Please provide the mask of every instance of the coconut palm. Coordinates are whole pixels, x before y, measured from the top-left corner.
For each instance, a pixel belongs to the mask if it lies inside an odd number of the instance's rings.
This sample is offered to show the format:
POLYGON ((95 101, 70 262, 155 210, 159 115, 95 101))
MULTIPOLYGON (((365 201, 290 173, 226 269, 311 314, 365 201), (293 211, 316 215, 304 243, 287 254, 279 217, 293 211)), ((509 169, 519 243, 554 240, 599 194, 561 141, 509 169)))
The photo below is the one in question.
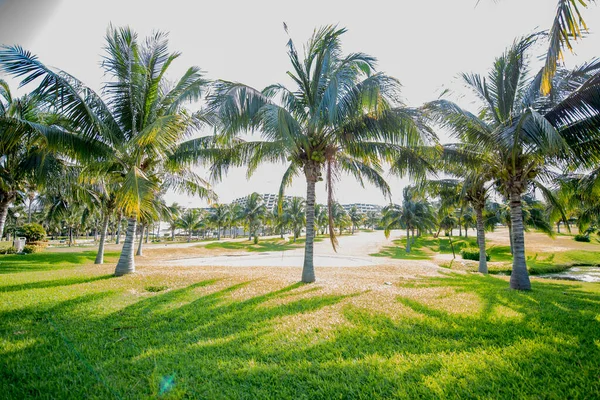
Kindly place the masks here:
POLYGON ((315 224, 315 231, 324 234, 327 228, 329 221, 329 219, 326 206, 321 204, 315 204, 315 219, 314 217, 315 224))
POLYGON ((225 226, 228 216, 228 210, 226 205, 222 204, 214 204, 212 207, 212 211, 208 217, 208 221, 212 223, 213 225, 217 227, 217 232, 218 240, 222 239, 221 238, 221 228, 225 226))
POLYGON ((432 206, 426 200, 420 199, 414 187, 405 187, 403 191, 403 201, 401 206, 395 204, 391 204, 385 207, 382 211, 382 224, 384 228, 384 233, 387 239, 392 229, 405 228, 407 233, 406 253, 410 253, 411 247, 411 240, 410 235, 412 231, 413 241, 415 228, 421 231, 434 228, 436 223, 432 206))
MULTIPOLYGON (((217 83, 211 103, 221 120, 220 132, 223 136, 231 138, 250 129, 261 133, 261 140, 238 143, 235 147, 237 156, 223 166, 232 164, 247 165, 249 176, 262 162, 288 162, 280 188, 281 196, 294 177, 303 174, 307 183, 306 210, 307 227, 302 282, 313 282, 315 278, 313 258, 314 234, 315 184, 325 177, 327 183, 329 216, 334 203, 333 188, 337 175, 348 172, 362 183, 364 179, 378 187, 388 197, 389 187, 381 175, 381 162, 398 158, 394 150, 402 150, 422 142, 424 132, 416 121, 416 112, 399 106, 399 83, 395 79, 374 70, 375 58, 361 53, 341 54, 341 37, 347 30, 332 25, 316 30, 306 45, 304 57, 300 57, 292 38, 288 42, 288 55, 293 69, 287 73, 296 85, 291 89, 279 84, 272 85, 260 91, 239 83, 221 81, 217 83)), ((330 236, 334 249, 336 242, 334 230, 330 229, 330 236)))
POLYGON ((109 27, 106 39, 105 55, 102 64, 105 73, 109 78, 103 88, 104 99, 73 77, 63 72, 48 68, 28 52, 17 46, 0 49, 0 65, 5 72, 23 78, 23 83, 28 83, 37 78, 41 78, 41 83, 34 92, 56 105, 65 119, 73 122, 79 134, 87 139, 86 151, 94 156, 93 162, 86 164, 86 174, 93 177, 108 177, 117 188, 115 197, 118 208, 128 220, 125 242, 114 274, 121 275, 135 271, 134 254, 134 235, 138 221, 152 209, 152 199, 163 190, 172 189, 206 197, 213 195, 207 183, 191 171, 190 166, 210 153, 206 146, 213 140, 209 137, 183 141, 206 118, 202 112, 190 114, 183 108, 184 104, 199 99, 207 83, 197 67, 191 67, 172 85, 165 74, 179 53, 168 53, 168 42, 165 34, 158 32, 141 43, 131 29, 109 27))
POLYGON ((463 74, 463 81, 481 98, 482 106, 478 117, 445 100, 436 101, 427 106, 447 128, 463 140, 464 147, 486 159, 485 163, 490 173, 499 184, 499 189, 510 201, 513 254, 513 269, 510 282, 511 288, 527 290, 531 287, 526 267, 522 202, 522 196, 533 184, 552 203, 553 198, 549 185, 557 178, 552 166, 565 159, 585 165, 590 165, 597 161, 600 148, 599 132, 597 123, 600 112, 600 77, 597 72, 600 67, 600 61, 593 62, 569 72, 562 71, 556 75, 551 95, 546 97, 540 95, 542 71, 532 78, 528 75, 526 51, 530 48, 536 38, 528 37, 514 43, 495 63, 487 79, 477 74, 463 74))
POLYGON ((183 229, 187 232, 188 236, 187 243, 191 242, 193 233, 201 229, 204 225, 204 214, 201 210, 197 209, 188 209, 183 213, 179 219, 176 224, 177 227, 183 229))
POLYGON ((366 214, 365 222, 366 226, 370 227, 372 231, 373 230, 374 230, 376 225, 379 223, 380 219, 381 219, 379 214, 375 211, 368 211, 366 214))
POLYGON ((237 234, 238 224, 242 217, 243 210, 240 204, 232 203, 227 206, 227 224, 229 225, 230 235, 233 239, 237 234))
POLYGON ((350 210, 348 214, 352 224, 352 229, 351 231, 353 235, 354 233, 355 227, 358 227, 364 219, 364 215, 358 211, 358 210, 354 205, 350 210))
POLYGON ((263 197, 258 193, 255 192, 248 196, 246 203, 241 212, 241 215, 245 222, 248 228, 249 241, 254 237, 254 244, 258 243, 258 230, 267 212, 266 206, 264 204, 263 197))
POLYGON ((303 198, 298 197, 294 197, 290 200, 285 202, 283 209, 284 215, 284 219, 293 232, 293 241, 295 242, 297 238, 301 235, 302 228, 306 225, 306 220, 305 207, 306 203, 303 198))

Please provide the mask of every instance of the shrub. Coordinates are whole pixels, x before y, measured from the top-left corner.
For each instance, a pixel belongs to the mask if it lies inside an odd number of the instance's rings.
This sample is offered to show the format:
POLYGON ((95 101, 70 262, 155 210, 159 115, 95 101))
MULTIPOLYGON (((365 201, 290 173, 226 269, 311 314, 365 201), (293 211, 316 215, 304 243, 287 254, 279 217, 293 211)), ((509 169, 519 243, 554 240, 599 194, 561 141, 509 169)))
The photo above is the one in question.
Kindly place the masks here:
POLYGON ((16 252, 16 250, 14 246, 11 246, 11 247, 0 249, 0 254, 15 254, 16 252))
MULTIPOLYGON (((472 260, 479 261, 479 249, 473 248, 465 248, 461 250, 461 255, 463 259, 468 260, 472 260)), ((486 260, 488 261, 490 260, 490 256, 487 252, 486 255, 486 260)))
POLYGON ((36 253, 42 250, 43 249, 39 246, 33 245, 25 245, 22 251, 23 254, 27 254, 36 253))
POLYGON ((589 236, 590 235, 579 234, 574 237, 575 242, 576 241, 581 242, 590 242, 591 240, 589 236))
POLYGON ((23 225, 19 231, 19 235, 26 237, 27 243, 40 241, 44 240, 46 236, 46 232, 44 228, 40 224, 34 223, 29 223, 23 225))

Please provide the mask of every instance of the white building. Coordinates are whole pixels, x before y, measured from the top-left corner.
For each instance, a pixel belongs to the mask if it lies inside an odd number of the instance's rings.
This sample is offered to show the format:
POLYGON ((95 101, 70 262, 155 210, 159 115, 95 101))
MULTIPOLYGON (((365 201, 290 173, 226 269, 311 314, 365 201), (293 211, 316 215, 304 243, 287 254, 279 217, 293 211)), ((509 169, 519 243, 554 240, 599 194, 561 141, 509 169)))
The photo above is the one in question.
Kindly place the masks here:
MULTIPOLYGON (((272 211, 276 209, 278 202, 278 194, 274 194, 270 193, 266 194, 262 194, 263 201, 265 206, 267 210, 272 211)), ((234 204, 238 204, 242 207, 245 207, 247 202, 250 195, 236 199, 231 202, 234 204)), ((285 195, 283 201, 289 201, 294 197, 285 195)))
POLYGON ((361 203, 354 203, 350 204, 343 204, 342 206, 346 212, 349 212, 355 206, 359 213, 365 214, 368 212, 375 212, 380 213, 383 207, 378 205, 373 204, 361 203))

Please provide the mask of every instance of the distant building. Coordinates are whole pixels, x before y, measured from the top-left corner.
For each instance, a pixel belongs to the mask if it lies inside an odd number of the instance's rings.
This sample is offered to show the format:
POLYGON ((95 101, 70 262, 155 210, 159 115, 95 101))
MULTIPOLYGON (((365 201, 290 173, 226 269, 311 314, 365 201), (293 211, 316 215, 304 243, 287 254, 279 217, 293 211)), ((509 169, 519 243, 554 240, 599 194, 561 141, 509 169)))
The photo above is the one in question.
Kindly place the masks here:
POLYGON ((359 213, 365 214, 368 212, 375 212, 380 213, 382 209, 382 206, 377 205, 373 204, 359 203, 354 203, 350 204, 343 204, 342 206, 348 213, 355 206, 359 213))
MULTIPOLYGON (((276 209, 278 202, 278 198, 279 198, 278 194, 268 193, 270 194, 262 194, 264 204, 268 211, 272 211, 276 209)), ((233 204, 238 204, 242 207, 245 207, 247 202, 250 195, 244 197, 238 198, 232 201, 233 204)), ((285 202, 290 200, 294 197, 285 195, 283 199, 285 202)))

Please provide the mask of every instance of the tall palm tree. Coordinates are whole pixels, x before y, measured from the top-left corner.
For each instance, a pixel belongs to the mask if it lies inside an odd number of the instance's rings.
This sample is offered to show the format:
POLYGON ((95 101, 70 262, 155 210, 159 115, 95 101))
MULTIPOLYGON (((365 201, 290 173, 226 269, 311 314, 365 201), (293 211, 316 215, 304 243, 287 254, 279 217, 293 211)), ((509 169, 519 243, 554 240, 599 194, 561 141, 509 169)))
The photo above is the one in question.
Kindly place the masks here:
POLYGON ((23 84, 40 78, 41 82, 34 92, 53 103, 65 118, 73 122, 78 133, 87 139, 86 149, 93 157, 93 161, 86 165, 86 174, 109 177, 118 188, 115 197, 118 208, 128 220, 125 242, 115 272, 116 276, 135 272, 134 251, 134 238, 138 220, 152 209, 152 199, 162 190, 172 189, 206 197, 213 195, 207 183, 191 171, 190 165, 211 153, 206 147, 213 139, 209 137, 184 141, 194 129, 206 120, 206 114, 199 112, 190 115, 183 107, 187 103, 199 100, 207 83, 197 67, 191 67, 172 85, 165 74, 179 53, 169 53, 166 35, 158 31, 141 43, 135 33, 128 28, 111 28, 107 32, 105 54, 102 64, 105 73, 109 78, 103 88, 104 99, 69 74, 46 67, 30 53, 17 46, 3 47, 0 51, 0 65, 3 71, 23 78, 23 84))
POLYGON ((522 203, 522 196, 533 184, 550 202, 554 201, 549 185, 557 177, 552 166, 563 160, 589 165, 596 162, 600 153, 600 132, 597 127, 600 116, 600 75, 600 61, 589 63, 573 71, 562 71, 556 75, 551 95, 545 97, 540 94, 542 70, 532 78, 528 74, 527 51, 534 41, 535 37, 527 37, 514 43, 503 55, 497 58, 487 79, 477 74, 463 74, 463 81, 479 96, 482 105, 479 115, 475 115, 446 100, 439 100, 429 104, 428 108, 439 117, 439 121, 456 135, 472 153, 479 153, 481 157, 485 157, 489 172, 500 185, 500 189, 510 202, 513 254, 513 268, 509 287, 514 289, 529 290, 531 286, 526 266, 522 203))
MULTIPOLYGON (((362 53, 343 54, 341 50, 341 37, 347 30, 332 25, 316 30, 305 46, 305 57, 300 57, 292 38, 287 45, 292 70, 287 73, 296 85, 292 89, 279 84, 271 85, 261 91, 239 83, 221 81, 216 84, 212 104, 221 121, 220 131, 226 137, 233 137, 249 129, 260 132, 261 140, 240 143, 236 147, 239 158, 229 161, 247 166, 249 175, 263 162, 288 162, 280 188, 281 196, 294 177, 303 174, 307 183, 306 210, 307 227, 302 282, 313 282, 315 278, 313 256, 315 204, 315 184, 325 178, 327 183, 329 215, 334 202, 332 189, 339 172, 349 173, 362 183, 364 178, 389 196, 389 187, 381 175, 381 161, 392 159, 394 145, 402 148, 422 142, 422 132, 415 120, 413 111, 400 107, 398 81, 375 70, 375 58, 362 53)), ((330 228, 330 236, 334 249, 336 243, 334 230, 330 228)))
POLYGON ((290 200, 285 202, 283 207, 284 215, 284 219, 289 225, 292 230, 293 234, 293 241, 295 242, 297 238, 301 235, 302 228, 305 226, 306 222, 305 206, 306 204, 305 200, 299 197, 294 197, 290 200))
POLYGON ((261 224, 261 223, 267 212, 266 206, 264 204, 263 197, 258 193, 255 192, 248 196, 246 203, 241 212, 241 214, 245 221, 248 228, 249 241, 254 237, 254 244, 258 243, 258 230, 261 224))

